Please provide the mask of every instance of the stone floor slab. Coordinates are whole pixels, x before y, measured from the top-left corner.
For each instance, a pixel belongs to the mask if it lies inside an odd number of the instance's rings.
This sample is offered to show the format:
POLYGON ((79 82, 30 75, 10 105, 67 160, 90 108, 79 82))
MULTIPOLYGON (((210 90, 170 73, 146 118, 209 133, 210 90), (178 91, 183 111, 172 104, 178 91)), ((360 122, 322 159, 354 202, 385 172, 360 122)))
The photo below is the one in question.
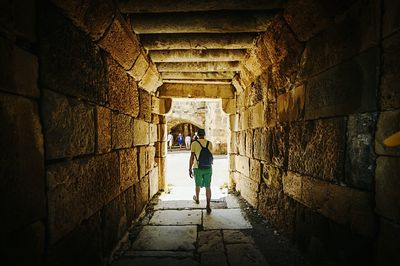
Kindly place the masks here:
POLYGON ((129 257, 170 257, 181 258, 192 257, 194 256, 193 251, 161 251, 163 250, 157 251, 141 251, 133 250, 129 250, 124 253, 124 256, 129 257))
POLYGON ((228 261, 230 266, 240 266, 244 265, 249 266, 264 266, 268 265, 264 257, 258 249, 254 245, 248 244, 229 244, 231 245, 226 245, 228 261))
MULTIPOLYGON (((158 204, 154 206, 154 210, 164 210, 173 209, 177 210, 190 209, 204 209, 206 205, 206 201, 201 199, 199 204, 197 204, 192 200, 172 200, 170 201, 159 201, 159 203, 158 204)), ((217 209, 227 208, 227 206, 226 202, 219 200, 212 200, 211 203, 211 207, 217 209)))
POLYGON ((178 265, 183 266, 198 266, 199 264, 198 262, 193 259, 189 258, 180 259, 178 258, 170 258, 150 257, 139 257, 135 258, 124 258, 117 261, 112 264, 112 266, 135 266, 139 265, 156 266, 174 266, 178 265))
POLYGON ((197 224, 200 225, 201 223, 202 218, 202 214, 201 210, 159 210, 154 213, 149 223, 151 225, 193 225, 197 224))
POLYGON ((251 229, 252 227, 250 223, 244 216, 240 209, 213 209, 210 215, 203 211, 203 226, 204 230, 221 229, 251 229))
POLYGON ((254 244, 254 240, 249 236, 246 235, 242 232, 238 230, 223 230, 223 238, 225 243, 228 244, 237 244, 241 243, 254 244))
POLYGON ((182 251, 193 250, 195 249, 195 245, 197 234, 197 226, 144 226, 132 246, 132 250, 178 250, 182 251))
POLYGON ((199 231, 198 234, 198 253, 209 252, 224 252, 224 246, 222 236, 220 230, 209 230, 207 231, 199 231))
POLYGON ((206 252, 201 254, 201 265, 204 266, 227 266, 227 259, 224 253, 222 252, 206 252))
POLYGON ((236 208, 240 208, 239 202, 236 196, 229 194, 228 194, 225 199, 227 206, 227 208, 232 209, 236 208))

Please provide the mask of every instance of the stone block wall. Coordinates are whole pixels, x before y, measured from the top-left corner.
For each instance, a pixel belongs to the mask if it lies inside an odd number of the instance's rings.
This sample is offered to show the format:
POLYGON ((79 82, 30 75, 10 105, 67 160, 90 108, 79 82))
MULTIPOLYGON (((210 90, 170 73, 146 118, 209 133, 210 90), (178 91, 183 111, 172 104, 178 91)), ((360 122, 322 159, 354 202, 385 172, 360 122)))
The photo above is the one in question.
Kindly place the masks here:
POLYGON ((236 188, 248 202, 258 209, 282 231, 289 233, 311 260, 317 263, 325 263, 393 265, 399 264, 400 258, 395 249, 399 240, 400 225, 398 189, 399 148, 390 148, 383 146, 383 140, 399 130, 399 73, 394 64, 399 57, 399 25, 394 15, 400 6, 396 1, 337 1, 333 4, 322 1, 294 1, 289 1, 284 12, 275 16, 268 30, 256 40, 256 47, 249 52, 234 85, 237 89, 236 112, 230 116, 231 141, 230 150, 230 184, 236 188))
POLYGON ((114 1, 55 1, 49 2, 22 1, 11 5, 11 10, 1 10, 0 43, 1 56, 0 65, 1 166, 2 221, 1 248, 4 261, 11 265, 103 265, 134 219, 138 218, 149 201, 164 185, 162 173, 165 162, 165 149, 160 148, 165 144, 165 119, 160 110, 155 91, 162 81, 159 74, 116 7, 114 1))
POLYGON ((21 1, 10 4, 5 2, 0 5, 0 146, 0 196, 1 200, 0 205, 1 214, 0 225, 0 253, 4 264, 11 265, 41 265, 46 249, 46 219, 47 215, 45 183, 45 157, 43 131, 40 115, 40 87, 38 86, 39 60, 35 47, 37 42, 36 25, 36 4, 32 1, 21 1), (25 251, 22 255, 21 250, 25 251))

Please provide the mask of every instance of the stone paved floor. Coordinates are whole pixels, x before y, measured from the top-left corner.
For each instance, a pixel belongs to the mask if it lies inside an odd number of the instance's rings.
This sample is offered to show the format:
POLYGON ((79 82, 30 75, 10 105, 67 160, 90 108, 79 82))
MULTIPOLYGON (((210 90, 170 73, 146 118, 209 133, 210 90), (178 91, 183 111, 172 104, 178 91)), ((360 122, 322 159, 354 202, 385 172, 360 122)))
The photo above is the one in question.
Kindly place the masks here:
POLYGON ((194 188, 193 180, 188 177, 186 164, 188 160, 189 153, 170 154, 167 158, 167 182, 169 186, 168 193, 163 193, 152 199, 146 210, 144 217, 133 225, 127 237, 122 241, 120 246, 114 254, 111 266, 146 265, 144 266, 159 265, 165 266, 172 265, 196 265, 219 266, 228 265, 232 266, 241 265, 306 265, 301 262, 302 258, 287 240, 275 233, 274 229, 270 227, 266 221, 241 198, 229 193, 223 185, 227 180, 228 161, 226 157, 220 157, 215 160, 212 184, 212 211, 210 215, 205 212, 205 193, 203 188, 200 194, 200 204, 196 204, 192 199, 194 188))
POLYGON ((119 258, 111 264, 114 266, 141 265, 223 265, 268 265, 264 257, 255 244, 254 240, 245 232, 253 227, 240 207, 235 196, 231 195, 212 202, 212 213, 208 215, 204 209, 204 204, 193 204, 193 201, 163 201, 159 198, 152 201, 153 207, 137 227, 136 232, 131 233, 129 242, 119 258))

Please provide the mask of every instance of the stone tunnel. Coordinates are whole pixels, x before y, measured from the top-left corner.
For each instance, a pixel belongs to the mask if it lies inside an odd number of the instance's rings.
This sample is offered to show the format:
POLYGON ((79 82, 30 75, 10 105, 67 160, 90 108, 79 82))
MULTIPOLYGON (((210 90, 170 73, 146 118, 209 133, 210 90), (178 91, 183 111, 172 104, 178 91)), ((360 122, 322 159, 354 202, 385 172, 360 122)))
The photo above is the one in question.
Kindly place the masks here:
POLYGON ((251 0, 165 1, 93 0, 24 0, 20 1, 2 1, 0 11, 0 151, 1 260, 7 265, 106 265, 111 253, 134 221, 140 217, 153 196, 165 188, 167 115, 175 98, 219 99, 224 112, 229 115, 229 186, 278 230, 286 235, 304 253, 319 252, 330 258, 334 265, 400 265, 399 245, 400 241, 400 147, 383 145, 386 139, 400 130, 400 73, 398 65, 400 58, 400 2, 395 0, 251 0))

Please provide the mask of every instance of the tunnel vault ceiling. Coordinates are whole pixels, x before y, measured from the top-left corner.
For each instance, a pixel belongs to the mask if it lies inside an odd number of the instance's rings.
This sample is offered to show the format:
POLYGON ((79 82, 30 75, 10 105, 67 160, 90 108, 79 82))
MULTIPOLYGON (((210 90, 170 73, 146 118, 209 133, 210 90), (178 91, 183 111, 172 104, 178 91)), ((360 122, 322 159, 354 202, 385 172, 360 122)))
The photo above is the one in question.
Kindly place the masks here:
POLYGON ((245 57, 247 50, 253 46, 255 38, 268 27, 269 19, 283 7, 286 1, 280 0, 209 0, 205 1, 191 0, 186 1, 176 0, 127 0, 119 0, 120 11, 129 15, 133 31, 138 35, 142 44, 157 67, 163 80, 163 85, 159 88, 160 96, 178 97, 180 96, 199 97, 206 95, 212 98, 233 98, 235 89, 232 85, 232 80, 240 71, 240 63, 245 57))

